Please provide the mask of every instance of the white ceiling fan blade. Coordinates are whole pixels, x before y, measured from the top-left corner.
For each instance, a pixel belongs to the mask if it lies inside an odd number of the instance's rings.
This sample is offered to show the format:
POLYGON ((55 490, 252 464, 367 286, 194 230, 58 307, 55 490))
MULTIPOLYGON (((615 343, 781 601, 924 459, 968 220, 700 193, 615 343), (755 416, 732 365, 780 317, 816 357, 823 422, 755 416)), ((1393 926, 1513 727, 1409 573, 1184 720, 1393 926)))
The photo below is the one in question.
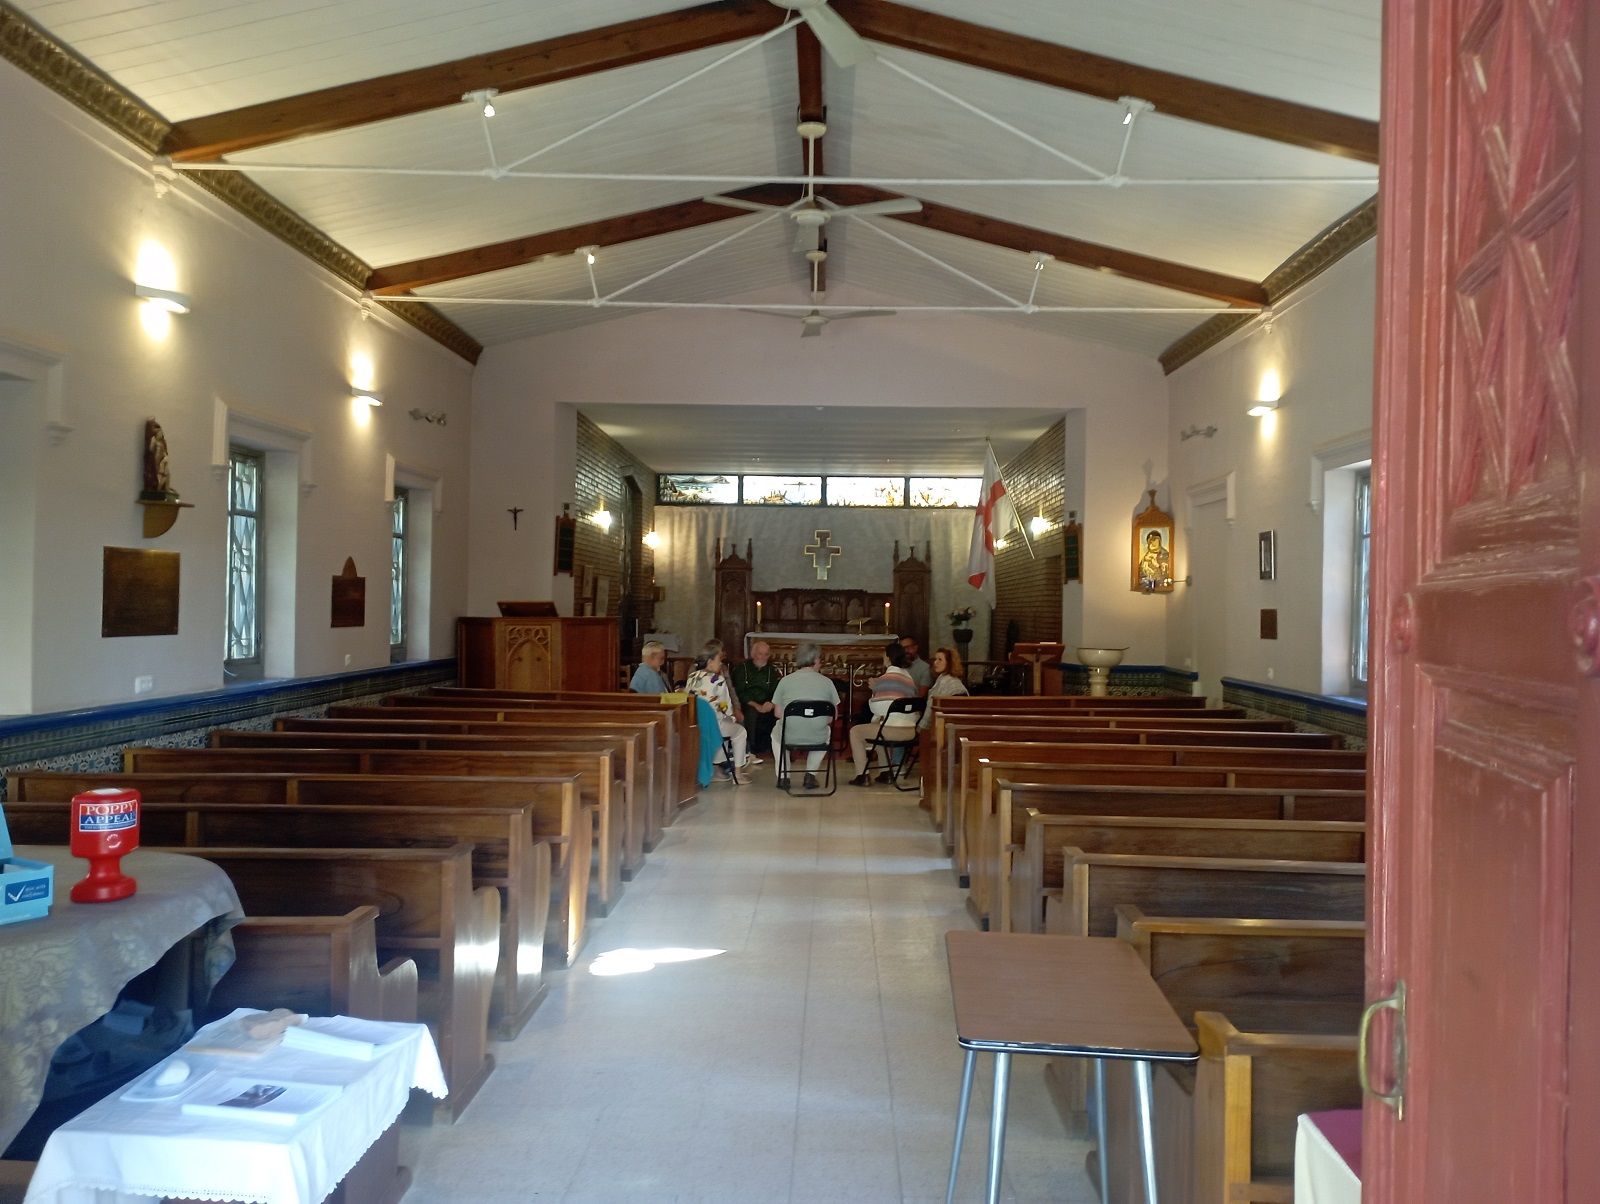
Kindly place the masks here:
POLYGON ((787 321, 794 321, 796 316, 794 312, 776 311, 745 307, 739 307, 739 311, 752 314, 781 318, 787 321))
POLYGON ((903 197, 839 208, 837 212, 847 216, 866 216, 916 213, 922 211, 922 203, 914 198, 903 197))
POLYGON ((887 316, 892 316, 897 312, 890 309, 869 309, 829 314, 829 322, 840 320, 859 318, 887 316))
POLYGON ((800 16, 807 21, 823 48, 837 65, 843 68, 855 67, 871 61, 876 57, 873 51, 848 23, 825 3, 797 7, 800 16))
POLYGON ((717 195, 709 195, 702 198, 705 202, 749 211, 762 213, 782 211, 785 207, 768 205, 732 197, 717 195))
POLYGON ((802 326, 801 337, 805 338, 820 337, 823 327, 823 323, 807 323, 802 326))

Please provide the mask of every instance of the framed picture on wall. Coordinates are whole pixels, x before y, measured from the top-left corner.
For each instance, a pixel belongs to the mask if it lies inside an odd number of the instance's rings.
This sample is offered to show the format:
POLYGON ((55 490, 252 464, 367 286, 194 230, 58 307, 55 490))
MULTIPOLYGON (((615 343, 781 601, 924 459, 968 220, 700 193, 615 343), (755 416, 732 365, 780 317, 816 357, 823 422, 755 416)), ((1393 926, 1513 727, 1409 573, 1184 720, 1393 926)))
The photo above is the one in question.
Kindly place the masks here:
POLYGON ((1264 580, 1276 580, 1276 543, 1274 530, 1259 532, 1258 539, 1259 567, 1259 579, 1264 580))
POLYGON ((1131 589, 1136 592, 1151 593, 1172 593, 1174 588, 1173 567, 1174 524, 1171 515, 1155 506, 1155 489, 1147 490, 1150 504, 1135 518, 1133 526, 1131 589))

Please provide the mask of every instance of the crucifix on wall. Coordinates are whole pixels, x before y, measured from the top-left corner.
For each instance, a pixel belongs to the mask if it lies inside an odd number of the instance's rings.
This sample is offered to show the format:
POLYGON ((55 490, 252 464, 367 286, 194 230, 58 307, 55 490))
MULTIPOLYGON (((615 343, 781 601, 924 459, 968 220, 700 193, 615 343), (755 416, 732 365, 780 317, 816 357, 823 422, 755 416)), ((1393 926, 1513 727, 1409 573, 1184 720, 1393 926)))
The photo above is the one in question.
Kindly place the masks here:
POLYGON ((816 580, 823 581, 828 580, 829 571, 833 559, 842 554, 842 548, 830 544, 831 530, 815 530, 814 534, 815 542, 804 547, 802 555, 809 556, 816 570, 816 580))

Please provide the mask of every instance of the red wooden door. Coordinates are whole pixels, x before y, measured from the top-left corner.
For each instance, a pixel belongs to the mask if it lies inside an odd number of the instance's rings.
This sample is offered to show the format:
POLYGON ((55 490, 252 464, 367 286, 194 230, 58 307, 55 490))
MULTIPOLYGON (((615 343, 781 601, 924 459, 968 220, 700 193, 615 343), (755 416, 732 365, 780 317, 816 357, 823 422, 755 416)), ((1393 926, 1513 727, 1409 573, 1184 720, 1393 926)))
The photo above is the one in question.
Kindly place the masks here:
MULTIPOLYGON (((1578 582, 1600 566, 1586 540, 1599 528, 1583 442, 1600 424, 1595 375, 1580 375, 1578 303, 1583 198, 1585 16, 1595 0, 1391 0, 1386 6, 1374 591, 1374 850, 1369 998, 1405 985, 1404 1112, 1368 1099, 1366 1200, 1396 1202, 1600 1201, 1589 1179, 1600 1134, 1568 1122, 1594 1110, 1597 995, 1572 1000, 1571 986, 1594 974, 1600 923, 1593 879, 1600 829, 1579 773, 1579 750, 1600 743, 1600 726, 1581 704, 1589 685, 1573 649, 1578 582)), ((1397 1081, 1394 1011, 1376 1019, 1368 1062, 1377 1090, 1397 1081)))

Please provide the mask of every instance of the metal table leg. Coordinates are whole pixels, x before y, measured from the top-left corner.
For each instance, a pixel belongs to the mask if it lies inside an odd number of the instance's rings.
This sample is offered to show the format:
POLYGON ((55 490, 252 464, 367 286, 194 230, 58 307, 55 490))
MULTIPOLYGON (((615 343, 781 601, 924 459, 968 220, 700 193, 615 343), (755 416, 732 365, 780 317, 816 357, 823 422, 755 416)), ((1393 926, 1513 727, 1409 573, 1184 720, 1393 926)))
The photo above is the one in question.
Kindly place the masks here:
POLYGON ((1097 1152, 1101 1201, 1105 1204, 1109 1204, 1110 1196, 1108 1172, 1106 1090, 1105 1059, 1096 1058, 1094 1062, 1095 1090, 1095 1121, 1097 1140, 1097 1152))
POLYGON ((1010 1052, 995 1052, 993 1107, 991 1121, 990 1145, 986 1201, 990 1204, 999 1204, 1001 1189, 1001 1176, 1007 1112, 1009 1077, 1011 1058, 1010 1052))
POLYGON ((958 1109, 946 1200, 946 1204, 953 1204, 968 1112, 975 1065, 976 1051, 968 1049, 966 1053, 958 1109))
POLYGON ((1136 1103, 1136 1119, 1139 1135, 1141 1166, 1146 1204, 1157 1204, 1157 1192, 1153 1130, 1153 1105, 1152 1064, 1145 1060, 1138 1060, 1133 1063, 1136 1103))

